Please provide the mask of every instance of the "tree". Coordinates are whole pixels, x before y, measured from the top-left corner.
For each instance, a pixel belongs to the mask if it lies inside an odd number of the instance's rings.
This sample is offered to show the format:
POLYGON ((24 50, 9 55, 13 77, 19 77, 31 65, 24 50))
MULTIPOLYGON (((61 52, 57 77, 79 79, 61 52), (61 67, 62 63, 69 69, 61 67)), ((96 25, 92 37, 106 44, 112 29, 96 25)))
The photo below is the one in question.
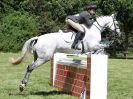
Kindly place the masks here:
POLYGON ((119 17, 121 24, 122 22, 124 34, 125 51, 127 51, 129 46, 131 42, 130 41, 131 37, 133 40, 133 33, 132 35, 133 27, 133 1, 131 0, 126 1, 128 0, 123 0, 119 1, 119 7, 117 11, 118 11, 118 19, 119 17))
MULTIPOLYGON (((66 25, 65 20, 66 16, 75 14, 80 12, 83 11, 84 7, 90 2, 96 2, 98 5, 97 14, 100 15, 106 15, 114 13, 117 13, 117 18, 120 22, 121 28, 124 33, 122 35, 122 39, 119 39, 116 41, 120 42, 124 42, 124 50, 127 50, 129 46, 132 46, 133 44, 133 27, 132 29, 133 23, 133 0, 1 0, 0 3, 0 24, 4 24, 1 22, 5 21, 5 17, 6 17, 10 14, 15 12, 13 11, 17 11, 21 13, 25 12, 30 14, 28 15, 36 19, 37 19, 37 23, 39 23, 39 27, 37 27, 41 33, 40 34, 48 33, 51 32, 55 32, 62 28, 66 27, 66 25)), ((4 27, 0 27, 1 30, 4 30, 4 27)), ((117 43, 116 45, 114 45, 115 51, 117 43)), ((10 27, 11 24, 7 25, 10 27)), ((10 22, 12 20, 11 18, 10 22)), ((15 17, 17 16, 12 16, 15 17)))

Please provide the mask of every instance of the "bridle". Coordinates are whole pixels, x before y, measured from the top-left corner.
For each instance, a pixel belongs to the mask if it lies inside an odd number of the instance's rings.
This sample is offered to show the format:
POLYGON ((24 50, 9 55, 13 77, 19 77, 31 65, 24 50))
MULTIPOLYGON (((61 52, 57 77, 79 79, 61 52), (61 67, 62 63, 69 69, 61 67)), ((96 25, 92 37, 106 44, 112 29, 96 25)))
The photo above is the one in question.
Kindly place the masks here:
MULTIPOLYGON (((106 28, 102 26, 97 22, 99 21, 95 20, 100 27, 104 28, 106 28)), ((93 25, 101 31, 101 30, 97 25, 93 24, 93 25)))
MULTIPOLYGON (((110 44, 112 44, 113 42, 115 42, 117 36, 118 37, 118 34, 117 31, 115 30, 120 29, 116 26, 115 21, 117 21, 115 17, 111 16, 113 20, 112 24, 108 27, 111 28, 114 25, 114 27, 115 29, 113 31, 114 32, 114 35, 110 38, 110 41, 111 43, 110 44)), ((103 29, 105 29, 109 23, 106 24, 104 27, 99 24, 97 20, 95 20, 98 25, 98 26, 94 24, 92 24, 96 27, 101 31, 101 29, 99 27, 102 27, 103 29), (98 26, 99 26, 99 27, 98 26)))
MULTIPOLYGON (((117 31, 115 30, 120 29, 116 26, 115 21, 117 21, 116 18, 114 18, 113 16, 111 16, 113 20, 112 24, 108 27, 111 28, 114 25, 115 29, 112 31, 116 33, 117 31)), ((96 26, 101 31, 101 29, 99 27, 101 27, 105 29, 109 23, 108 23, 104 27, 100 25, 97 20, 95 20, 96 22, 98 24, 98 26, 94 24, 93 25, 96 26), (100 26, 98 27, 98 26, 100 26)))
POLYGON ((114 32, 118 32, 116 30, 119 29, 116 25, 115 22, 116 20, 117 22, 116 18, 115 18, 112 16, 113 21, 111 27, 110 25, 110 29, 114 23, 114 26, 115 28, 114 32))

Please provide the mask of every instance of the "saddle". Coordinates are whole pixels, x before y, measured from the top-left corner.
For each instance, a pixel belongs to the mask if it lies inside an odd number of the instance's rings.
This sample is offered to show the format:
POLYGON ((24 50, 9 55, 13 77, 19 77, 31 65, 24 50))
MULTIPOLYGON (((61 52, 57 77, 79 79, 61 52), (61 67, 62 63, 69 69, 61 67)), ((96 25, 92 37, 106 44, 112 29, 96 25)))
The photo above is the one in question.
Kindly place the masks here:
MULTIPOLYGON (((68 26, 68 28, 62 29, 61 29, 63 33, 67 33, 72 32, 76 33, 75 39, 72 45, 72 49, 82 50, 81 54, 82 53, 84 53, 84 44, 82 40, 84 36, 85 35, 79 32, 79 31, 75 29, 71 26, 68 26), (82 49, 78 49, 78 43, 80 42, 82 46, 82 49)), ((73 36, 73 35, 72 34, 72 36, 73 36)))
POLYGON ((75 33, 79 32, 71 26, 66 27, 68 28, 61 29, 64 33, 73 32, 77 32, 75 33))

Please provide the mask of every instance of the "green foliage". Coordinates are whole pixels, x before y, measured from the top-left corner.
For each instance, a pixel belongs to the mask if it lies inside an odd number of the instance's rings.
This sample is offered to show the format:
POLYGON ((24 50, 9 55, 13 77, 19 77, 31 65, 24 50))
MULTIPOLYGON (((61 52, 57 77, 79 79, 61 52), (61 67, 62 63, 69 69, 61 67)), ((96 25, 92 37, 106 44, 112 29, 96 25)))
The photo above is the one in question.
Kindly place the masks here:
MULTIPOLYGON (((100 0, 99 3, 99 7, 104 15, 110 14, 113 13, 117 13, 117 20, 119 20, 120 28, 121 26, 121 31, 123 32, 122 37, 123 38, 118 39, 117 37, 117 41, 123 44, 120 45, 125 47, 123 47, 124 52, 125 50, 126 52, 132 43, 133 37, 133 31, 132 33, 133 29, 132 27, 133 25, 133 0, 127 0, 129 1, 125 0, 100 0)), ((113 47, 115 48, 117 47, 115 43, 113 47)), ((117 49, 113 50, 116 51, 116 50, 117 49)))
POLYGON ((114 7, 116 3, 115 1, 117 0, 100 0, 99 2, 99 6, 101 10, 102 8, 102 13, 105 15, 112 14, 112 12, 113 12, 115 8, 114 7))
MULTIPOLYGON (((54 32, 59 30, 59 28, 65 27, 65 19, 67 15, 70 15, 78 13, 83 10, 83 5, 85 5, 86 1, 78 0, 50 0, 48 1, 44 0, 42 3, 40 0, 40 3, 34 3, 35 4, 37 5, 34 7, 37 7, 33 10, 37 11, 35 13, 37 16, 39 16, 40 30, 46 32, 50 32, 51 29, 51 32, 54 32), (37 13, 38 12, 40 13, 37 13)), ((34 9, 30 6, 32 10, 34 9)), ((32 4, 33 4, 33 2, 31 2, 32 4)), ((30 12, 33 12, 34 13, 33 11, 30 12)))
POLYGON ((38 27, 38 25, 37 25, 35 17, 31 16, 26 12, 23 12, 15 11, 11 13, 10 13, 3 18, 1 23, 0 26, 0 50, 3 51, 17 51, 21 49, 23 44, 24 44, 25 41, 33 36, 37 35, 38 27))
MULTIPOLYGON (((25 35, 25 32, 24 33, 24 34, 21 32, 25 31, 29 30, 21 27, 24 25, 26 25, 22 22, 29 22, 27 21, 20 21, 20 19, 19 17, 19 22, 20 22, 18 28, 15 24, 17 23, 9 24, 8 22, 10 21, 4 21, 13 19, 13 17, 17 17, 16 16, 15 14, 12 18, 5 18, 10 15, 9 14, 11 15, 12 11, 14 13, 15 11, 21 13, 21 19, 26 17, 22 17, 23 12, 24 13, 28 13, 23 15, 26 16, 30 16, 27 18, 22 20, 28 20, 29 18, 33 19, 28 23, 29 25, 28 26, 34 27, 35 26, 35 31, 39 30, 39 35, 52 32, 57 32, 60 28, 64 28, 67 26, 65 22, 65 20, 66 16, 75 14, 80 12, 84 10, 85 6, 90 2, 95 2, 98 4, 97 15, 108 15, 113 13, 117 13, 117 20, 119 20, 120 25, 121 29, 124 33, 122 34, 122 38, 117 40, 119 42, 124 43, 124 50, 127 50, 129 46, 132 46, 133 38, 133 27, 132 29, 133 23, 133 0, 1 0, 0 3, 0 24, 2 25, 0 28, 1 34, 5 34, 9 32, 14 32, 14 34, 21 35, 25 35), (33 21, 33 23, 34 24, 29 24, 32 23, 31 21, 35 19, 36 21, 37 22, 33 21), (37 25, 36 27, 35 25, 36 23, 37 25), (7 22, 7 25, 3 25, 6 24, 7 22), (7 30, 5 33, 6 28, 7 30), (13 29, 10 28, 12 27, 13 29), (8 25, 8 29, 7 28, 8 25)), ((1 47, 0 46, 0 50, 6 50, 1 47)), ((35 34, 34 29, 32 29, 30 30, 34 32, 35 34)), ((31 36, 27 36, 25 39, 30 37, 31 36)), ((14 48, 12 47, 8 48, 10 49, 14 48)), ((3 35, 0 38, 4 37, 3 35)), ((16 22, 16 18, 15 21, 13 22, 16 22)), ((115 44, 114 47, 116 47, 115 44)), ((27 28, 27 23, 26 26, 27 28)), ((19 49, 21 48, 16 48, 19 49)))
POLYGON ((123 29, 124 31, 126 27, 129 31, 133 30, 132 25, 133 27, 133 1, 131 0, 126 1, 128 0, 101 0, 99 3, 100 10, 101 8, 104 15, 105 15, 113 13, 117 13, 117 17, 119 21, 123 24, 123 29))

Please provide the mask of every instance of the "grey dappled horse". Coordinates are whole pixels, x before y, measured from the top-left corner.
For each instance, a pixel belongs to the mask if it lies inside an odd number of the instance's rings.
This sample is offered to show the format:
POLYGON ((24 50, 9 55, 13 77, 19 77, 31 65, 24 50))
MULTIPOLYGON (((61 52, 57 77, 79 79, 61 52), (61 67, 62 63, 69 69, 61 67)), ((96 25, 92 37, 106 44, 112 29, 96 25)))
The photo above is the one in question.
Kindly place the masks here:
MULTIPOLYGON (((72 50, 71 47, 71 46, 73 42, 75 37, 75 33, 71 32, 65 33, 62 32, 64 31, 59 30, 59 32, 55 33, 51 33, 39 36, 40 37, 34 37, 26 41, 23 47, 22 51, 21 56, 17 59, 16 60, 12 58, 12 64, 17 64, 21 63, 21 62, 29 51, 32 50, 34 56, 34 60, 32 64, 28 65, 26 73, 23 79, 21 84, 20 85, 20 91, 23 91, 25 87, 28 82, 29 77, 31 73, 34 69, 50 60, 58 48, 59 49, 65 49, 72 50)), ((84 25, 82 23, 82 25, 85 29, 86 33, 83 39, 84 46, 85 52, 85 53, 89 51, 97 50, 101 48, 102 44, 100 44, 101 38, 101 33, 104 29, 108 27, 109 28, 113 31, 116 31, 119 36, 121 35, 120 29, 119 28, 118 23, 113 13, 112 15, 108 16, 101 16, 96 18, 96 20, 90 28, 88 28, 84 25)), ((79 44, 79 46, 82 50, 81 44, 79 44)))

